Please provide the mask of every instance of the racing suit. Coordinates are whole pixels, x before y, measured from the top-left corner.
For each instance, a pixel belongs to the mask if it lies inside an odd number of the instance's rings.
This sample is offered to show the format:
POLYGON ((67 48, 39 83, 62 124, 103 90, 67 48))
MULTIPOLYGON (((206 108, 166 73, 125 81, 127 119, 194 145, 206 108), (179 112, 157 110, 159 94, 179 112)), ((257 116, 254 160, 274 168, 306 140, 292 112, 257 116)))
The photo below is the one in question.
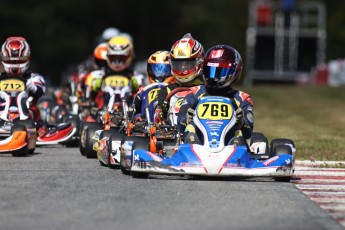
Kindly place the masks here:
MULTIPOLYGON (((43 76, 28 70, 26 72, 19 76, 20 77, 24 78, 26 81, 26 88, 28 95, 28 97, 30 102, 29 107, 31 118, 37 123, 40 119, 40 114, 39 110, 36 105, 39 98, 45 94, 46 90, 46 85, 43 76)), ((9 78, 16 78, 5 72, 0 73, 0 79, 9 78)), ((2 98, 0 98, 0 111, 4 110, 3 109, 3 104, 4 102, 2 98)))

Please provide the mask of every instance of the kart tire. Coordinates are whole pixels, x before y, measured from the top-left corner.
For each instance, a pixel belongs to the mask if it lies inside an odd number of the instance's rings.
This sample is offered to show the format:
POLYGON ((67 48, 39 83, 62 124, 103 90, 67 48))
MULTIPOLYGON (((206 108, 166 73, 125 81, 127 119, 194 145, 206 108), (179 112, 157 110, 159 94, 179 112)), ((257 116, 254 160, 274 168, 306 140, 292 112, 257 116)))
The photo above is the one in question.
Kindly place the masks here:
POLYGON ((82 144, 82 139, 84 134, 85 136, 85 131, 86 127, 91 126, 89 125, 93 126, 98 125, 99 127, 101 126, 94 122, 80 122, 79 135, 79 149, 81 154, 84 155, 85 155, 85 148, 82 144))
MULTIPOLYGON (((147 143, 145 138, 139 137, 125 137, 124 139, 127 141, 133 141, 133 143, 131 153, 131 165, 132 163, 134 150, 137 149, 144 149, 148 150, 149 148, 149 144, 147 143)), ((131 171, 130 173, 133 178, 146 178, 150 175, 148 173, 134 172, 131 171)))
MULTIPOLYGON (((112 132, 109 138, 108 148, 108 152, 111 153, 112 149, 112 141, 115 140, 121 140, 123 139, 123 135, 122 133, 118 133, 118 131, 112 130, 112 132)), ((110 153, 108 156, 109 168, 113 169, 117 169, 118 167, 119 166, 110 164, 110 153)), ((119 154, 121 153, 116 153, 119 154)))
MULTIPOLYGON (((280 154, 285 154, 294 155, 290 146, 285 144, 292 144, 294 147, 294 143, 290 140, 286 139, 273 139, 271 143, 272 150, 271 151, 272 157, 276 156, 280 154), (280 143, 282 144, 279 144, 280 143)), ((286 176, 282 177, 275 177, 274 180, 278 182, 290 182, 291 176, 286 176)))
MULTIPOLYGON (((111 130, 105 130, 100 134, 99 138, 100 140, 104 138, 105 137, 109 137, 110 139, 111 134, 115 131, 111 130)), ((108 167, 109 163, 107 164, 106 164, 102 161, 98 159, 99 161, 100 164, 105 167, 108 167)), ((109 141, 108 144, 108 149, 106 150, 109 150, 109 141)), ((109 159, 109 151, 108 153, 108 161, 109 159)), ((98 158, 98 156, 96 157, 98 158)))
MULTIPOLYGON (((15 122, 15 125, 23 125, 26 127, 26 131, 28 129, 32 129, 36 127, 34 126, 36 126, 34 121, 30 119, 26 119, 28 120, 19 120, 15 122)), ((31 148, 33 149, 28 149, 28 153, 31 154, 33 154, 35 152, 35 148, 31 148)))
MULTIPOLYGON (((291 152, 291 156, 292 155, 292 151, 290 145, 294 147, 295 149, 295 145, 293 141, 289 139, 281 138, 276 138, 278 139, 273 139, 270 144, 270 157, 273 157, 277 155, 277 153, 276 146, 283 145, 284 145, 290 148, 291 152)), ((278 147, 279 151, 283 150, 282 149, 282 147, 278 147)), ((281 154, 281 153, 282 152, 278 153, 281 154)))
MULTIPOLYGON (((133 144, 132 153, 133 153, 134 148, 137 148, 148 149, 149 147, 148 143, 144 143, 142 142, 144 141, 146 142, 146 139, 142 137, 127 136, 123 136, 121 140, 121 145, 123 145, 125 141, 134 141, 132 142, 137 144, 133 144)), ((130 171, 124 166, 123 158, 121 155, 120 160, 120 169, 122 173, 126 175, 130 175, 130 171)))
POLYGON ((257 132, 253 132, 252 134, 250 146, 251 145, 255 143, 261 142, 265 142, 266 144, 266 149, 265 151, 266 153, 269 152, 269 147, 268 140, 266 136, 264 136, 264 134, 257 132))
POLYGON ((85 156, 88 158, 97 158, 97 152, 93 149, 93 145, 95 142, 92 138, 97 130, 101 129, 101 128, 98 124, 96 125, 90 125, 86 127, 85 132, 85 156))
MULTIPOLYGON (((28 149, 27 144, 24 148, 17 150, 16 150, 12 152, 12 156, 17 157, 22 157, 27 155, 28 153, 28 149)), ((15 124, 17 125, 12 126, 11 129, 11 136, 14 132, 19 131, 25 131, 27 130, 25 126, 26 125, 15 124)))
POLYGON ((19 120, 15 121, 15 125, 24 125, 26 129, 30 128, 34 128, 35 126, 35 124, 33 120, 29 119, 25 120, 19 120))

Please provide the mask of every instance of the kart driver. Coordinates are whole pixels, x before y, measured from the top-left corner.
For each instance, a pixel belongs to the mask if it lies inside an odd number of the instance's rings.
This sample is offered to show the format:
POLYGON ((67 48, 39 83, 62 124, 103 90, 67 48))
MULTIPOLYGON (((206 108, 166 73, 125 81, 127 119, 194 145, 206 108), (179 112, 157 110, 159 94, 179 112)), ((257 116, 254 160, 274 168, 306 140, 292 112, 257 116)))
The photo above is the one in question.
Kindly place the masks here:
POLYGON ((167 95, 173 90, 180 87, 186 87, 198 97, 202 95, 205 91, 202 78, 202 68, 204 60, 204 51, 203 46, 188 33, 183 36, 183 38, 175 42, 172 47, 170 51, 170 56, 169 60, 171 65, 172 73, 176 80, 176 83, 170 84, 158 92, 157 102, 157 106, 161 108, 163 118, 166 118, 168 109, 171 105, 166 100, 167 95))
MULTIPOLYGON (((40 75, 29 70, 30 60, 31 54, 30 47, 28 43, 25 38, 21 37, 8 37, 2 45, 1 50, 1 54, 0 58, 3 66, 4 72, 1 73, 0 78, 1 79, 12 77, 20 77, 26 80, 26 88, 28 93, 28 97, 34 99, 31 101, 30 108, 31 118, 37 122, 40 120, 40 114, 36 104, 38 100, 46 91, 46 87, 44 78, 40 75)), ((0 112, 3 108, 3 100, 4 99, 0 98, 0 112)))
MULTIPOLYGON (((227 45, 216 45, 208 50, 205 56, 204 67, 203 66, 204 81, 206 88, 206 92, 205 96, 221 96, 233 99, 236 104, 236 114, 237 124, 234 129, 229 131, 229 136, 231 137, 235 136, 235 131, 240 129, 245 140, 249 143, 252 133, 254 122, 254 106, 251 97, 247 93, 233 89, 232 85, 241 78, 243 62, 242 64, 242 59, 238 51, 232 47, 227 45)), ((194 110, 198 102, 198 98, 193 95, 188 95, 183 103, 179 114, 178 115, 178 124, 180 124, 179 130, 183 132, 185 125, 187 125, 184 132, 185 142, 188 143, 201 143, 196 131, 193 121, 194 110)))
MULTIPOLYGON (((175 78, 171 75, 171 67, 169 61, 169 51, 160 50, 154 53, 148 58, 147 63, 147 74, 149 85, 141 88, 138 92, 134 98, 133 104, 134 110, 134 120, 135 120, 145 115, 145 108, 149 105, 156 101, 159 90, 164 87, 175 82, 175 78)), ((153 116, 153 107, 150 111, 153 116)), ((154 118, 151 115, 151 120, 154 118)))

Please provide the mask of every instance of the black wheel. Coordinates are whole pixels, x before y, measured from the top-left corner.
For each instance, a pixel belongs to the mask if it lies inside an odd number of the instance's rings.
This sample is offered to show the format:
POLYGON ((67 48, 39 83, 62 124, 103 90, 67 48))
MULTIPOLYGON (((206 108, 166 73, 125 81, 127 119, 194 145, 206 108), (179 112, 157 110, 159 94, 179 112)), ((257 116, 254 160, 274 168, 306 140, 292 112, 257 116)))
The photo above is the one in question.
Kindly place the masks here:
MULTIPOLYGON (((264 142, 266 143, 266 146, 265 153, 269 152, 269 149, 268 140, 266 136, 264 136, 264 134, 257 132, 253 132, 252 135, 251 139, 251 143, 250 143, 251 145, 255 143, 264 142)), ((254 154, 256 153, 258 152, 254 152, 254 154)))
MULTIPOLYGON (((26 156, 28 152, 28 148, 27 144, 24 148, 18 150, 14 150, 12 153, 11 151, 12 155, 12 156, 19 157, 26 156)), ((26 131, 26 127, 23 125, 21 125, 17 124, 19 125, 15 125, 11 127, 11 134, 12 134, 17 131, 26 131)))
POLYGON ((33 120, 29 119, 25 120, 19 120, 15 121, 15 125, 24 125, 26 129, 30 128, 34 128, 35 126, 35 122, 33 120))
MULTIPOLYGON (((110 137, 111 135, 114 131, 112 130, 104 130, 99 136, 99 140, 103 139, 105 137, 110 137)), ((108 167, 109 164, 110 163, 106 164, 103 161, 99 160, 99 163, 103 166, 108 167)), ((107 157, 108 162, 109 162, 109 158, 110 152, 108 152, 108 159, 107 157)), ((109 141, 108 144, 108 149, 106 150, 109 150, 109 141)))
POLYGON ((15 124, 17 125, 12 126, 11 129, 11 134, 12 134, 16 131, 26 131, 26 129, 25 125, 15 124))
POLYGON ((93 140, 94 135, 97 130, 101 129, 100 126, 96 125, 98 126, 90 126, 86 127, 85 132, 85 156, 88 158, 97 158, 97 153, 93 148, 93 146, 95 142, 95 140, 93 140))
MULTIPOLYGON (((121 142, 121 146, 126 141, 132 141, 133 143, 131 153, 131 165, 132 163, 134 149, 143 149, 147 150, 149 149, 149 145, 145 137, 124 136, 121 142)), ((135 178, 147 178, 149 174, 145 173, 129 172, 131 171, 127 170, 125 166, 123 166, 123 157, 121 157, 120 160, 120 169, 123 174, 130 175, 135 178)))
MULTIPOLYGON (((36 126, 34 121, 30 119, 26 119, 28 120, 19 120, 15 122, 15 125, 23 125, 26 127, 26 131, 28 129, 34 129, 36 126)), ((28 149, 28 153, 31 154, 33 154, 35 152, 35 148, 30 148, 32 149, 28 149)), ((36 146, 36 145, 37 144, 33 145, 36 146)))
MULTIPOLYGON (((112 141, 114 141, 118 140, 118 141, 122 140, 124 135, 122 133, 118 133, 118 131, 116 130, 112 130, 111 133, 110 137, 109 135, 108 146, 108 151, 109 155, 108 156, 109 168, 113 169, 117 169, 119 167, 116 165, 110 164, 110 157, 113 150, 112 147, 112 141)), ((122 172, 121 165, 120 167, 120 168, 122 172)), ((119 154, 120 154, 120 152, 116 153, 119 154)))
MULTIPOLYGON (((286 154, 293 155, 293 153, 291 147, 288 145, 286 145, 286 142, 280 142, 281 140, 281 139, 277 141, 272 140, 273 144, 271 143, 273 146, 271 151, 272 157, 281 154, 286 154), (280 143, 284 143, 282 144, 278 144, 280 143)), ((283 182, 290 182, 291 176, 286 176, 282 177, 278 177, 274 178, 276 180, 274 181, 283 182)), ((293 144, 293 142, 291 140, 287 143, 289 144, 293 144)), ((283 139, 286 140, 288 139, 283 139)))
POLYGON ((100 127, 97 123, 93 122, 80 122, 80 126, 79 131, 80 129, 79 136, 79 149, 81 154, 84 155, 85 155, 85 141, 86 137, 85 135, 86 127, 91 126, 89 125, 94 126, 98 125, 100 127), (83 141, 84 145, 82 143, 83 141))
MULTIPOLYGON (((138 137, 128 137, 127 136, 126 141, 133 141, 131 153, 131 165, 132 163, 134 150, 137 149, 143 149, 148 150, 148 144, 146 141, 146 139, 138 137)), ((150 175, 147 173, 137 172, 133 172, 131 171, 130 173, 133 178, 146 178, 150 175)))
MULTIPOLYGON (((278 139, 273 139, 270 144, 270 157, 273 157, 277 155, 276 145, 277 146, 282 145, 284 146, 286 146, 291 149, 290 150, 290 151, 292 155, 291 145, 294 149, 295 147, 295 145, 293 141, 289 139, 281 138, 276 138, 278 139)), ((280 151, 284 150, 282 148, 282 147, 279 147, 280 151)))

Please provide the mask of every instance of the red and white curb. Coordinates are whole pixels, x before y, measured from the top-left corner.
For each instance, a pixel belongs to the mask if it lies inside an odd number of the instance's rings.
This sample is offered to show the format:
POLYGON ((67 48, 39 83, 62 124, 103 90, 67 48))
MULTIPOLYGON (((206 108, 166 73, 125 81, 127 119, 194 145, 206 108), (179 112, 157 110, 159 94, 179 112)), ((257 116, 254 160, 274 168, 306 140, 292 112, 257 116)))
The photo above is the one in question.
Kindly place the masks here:
POLYGON ((345 228, 345 162, 333 161, 296 161, 294 175, 291 181, 295 184, 297 188, 301 191, 328 213, 345 228), (332 168, 332 164, 336 166, 336 168, 332 168))

